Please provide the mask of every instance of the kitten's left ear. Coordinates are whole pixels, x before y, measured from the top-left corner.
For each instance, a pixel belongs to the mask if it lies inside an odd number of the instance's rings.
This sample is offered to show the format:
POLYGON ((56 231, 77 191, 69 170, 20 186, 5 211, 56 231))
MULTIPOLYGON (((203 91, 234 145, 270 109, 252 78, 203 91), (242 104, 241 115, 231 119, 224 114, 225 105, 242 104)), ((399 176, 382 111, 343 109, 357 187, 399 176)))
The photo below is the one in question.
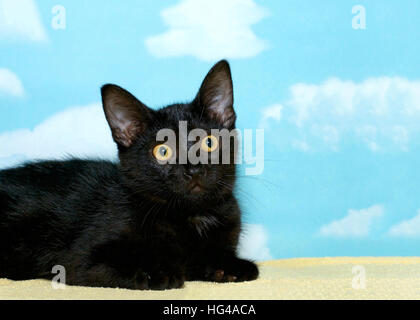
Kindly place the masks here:
POLYGON ((145 130, 150 119, 152 111, 129 92, 119 86, 111 84, 107 84, 102 87, 101 90, 104 112, 112 132, 113 140, 119 145, 125 147, 130 147, 133 143, 145 130))
POLYGON ((231 129, 235 126, 236 115, 233 106, 233 87, 229 63, 225 60, 221 60, 213 66, 206 76, 194 101, 195 106, 200 113, 205 115, 221 124, 223 127, 231 129))

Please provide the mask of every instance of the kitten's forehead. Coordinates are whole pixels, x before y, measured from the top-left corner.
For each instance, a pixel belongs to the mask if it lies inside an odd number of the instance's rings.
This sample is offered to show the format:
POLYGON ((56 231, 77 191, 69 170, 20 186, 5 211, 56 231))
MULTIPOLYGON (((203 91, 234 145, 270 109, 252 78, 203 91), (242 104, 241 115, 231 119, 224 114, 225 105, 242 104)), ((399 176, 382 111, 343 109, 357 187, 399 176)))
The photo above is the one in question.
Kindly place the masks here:
POLYGON ((190 104, 173 104, 159 110, 157 111, 160 115, 160 121, 159 125, 163 128, 160 129, 171 129, 178 130, 181 122, 186 122, 188 131, 199 128, 206 130, 211 130, 211 124, 207 123, 206 119, 196 112, 190 104))

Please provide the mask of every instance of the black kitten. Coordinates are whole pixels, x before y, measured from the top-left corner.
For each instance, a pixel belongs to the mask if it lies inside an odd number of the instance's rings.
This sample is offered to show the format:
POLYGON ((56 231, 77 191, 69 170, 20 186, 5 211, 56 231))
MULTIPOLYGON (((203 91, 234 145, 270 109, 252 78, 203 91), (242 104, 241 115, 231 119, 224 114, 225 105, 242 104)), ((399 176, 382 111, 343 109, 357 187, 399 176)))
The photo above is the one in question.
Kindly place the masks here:
POLYGON ((201 280, 222 282, 254 280, 259 276, 255 263, 238 258, 236 252, 241 225, 241 213, 233 193, 235 178, 235 167, 232 156, 229 164, 160 163, 165 159, 178 156, 181 147, 171 147, 155 140, 159 129, 168 128, 178 132, 179 121, 187 121, 188 129, 200 128, 209 133, 200 152, 221 152, 215 145, 224 143, 210 134, 211 129, 234 129, 236 117, 233 107, 233 94, 230 70, 227 61, 220 61, 208 73, 196 97, 191 103, 171 105, 156 111, 149 108, 124 89, 114 85, 106 85, 101 89, 104 111, 119 151, 119 163, 79 160, 34 162, 17 168, 0 171, 0 276, 18 280, 37 278, 51 279, 53 265, 65 266, 67 284, 75 285, 143 289, 181 288, 185 280, 201 280))

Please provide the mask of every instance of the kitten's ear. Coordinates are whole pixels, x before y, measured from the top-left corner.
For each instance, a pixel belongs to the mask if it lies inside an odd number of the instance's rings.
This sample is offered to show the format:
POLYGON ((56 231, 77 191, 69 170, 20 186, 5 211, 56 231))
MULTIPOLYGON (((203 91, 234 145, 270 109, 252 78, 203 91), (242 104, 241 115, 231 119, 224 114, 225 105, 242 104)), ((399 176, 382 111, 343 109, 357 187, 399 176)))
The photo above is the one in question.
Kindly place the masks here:
POLYGON ((236 115, 233 108, 233 87, 230 68, 228 63, 226 60, 222 60, 215 64, 205 78, 195 99, 194 103, 199 112, 218 122, 223 126, 230 129, 234 127, 236 118, 236 115))
POLYGON ((113 138, 116 143, 122 146, 127 147, 131 146, 138 136, 142 134, 146 128, 149 118, 150 120, 151 110, 130 93, 124 89, 116 85, 110 84, 106 84, 101 89, 103 106, 106 118, 111 129, 113 138))

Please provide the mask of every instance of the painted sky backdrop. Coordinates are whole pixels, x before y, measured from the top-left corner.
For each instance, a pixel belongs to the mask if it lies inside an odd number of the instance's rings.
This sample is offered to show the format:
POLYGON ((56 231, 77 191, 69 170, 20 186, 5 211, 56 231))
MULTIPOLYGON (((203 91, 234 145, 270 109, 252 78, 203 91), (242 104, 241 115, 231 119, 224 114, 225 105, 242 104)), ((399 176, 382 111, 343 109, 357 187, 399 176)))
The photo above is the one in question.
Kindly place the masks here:
POLYGON ((420 59, 420 2, 405 0, 338 1, 216 0, 136 1, 0 0, 0 166, 6 167, 28 159, 62 157, 66 154, 115 157, 115 149, 101 111, 99 89, 104 83, 116 83, 128 89, 147 105, 154 108, 193 98, 209 68, 219 59, 228 58, 232 69, 239 128, 263 128, 265 132, 265 166, 263 175, 241 177, 239 192, 247 225, 244 242, 248 255, 261 259, 310 256, 397 256, 420 255, 420 59))

